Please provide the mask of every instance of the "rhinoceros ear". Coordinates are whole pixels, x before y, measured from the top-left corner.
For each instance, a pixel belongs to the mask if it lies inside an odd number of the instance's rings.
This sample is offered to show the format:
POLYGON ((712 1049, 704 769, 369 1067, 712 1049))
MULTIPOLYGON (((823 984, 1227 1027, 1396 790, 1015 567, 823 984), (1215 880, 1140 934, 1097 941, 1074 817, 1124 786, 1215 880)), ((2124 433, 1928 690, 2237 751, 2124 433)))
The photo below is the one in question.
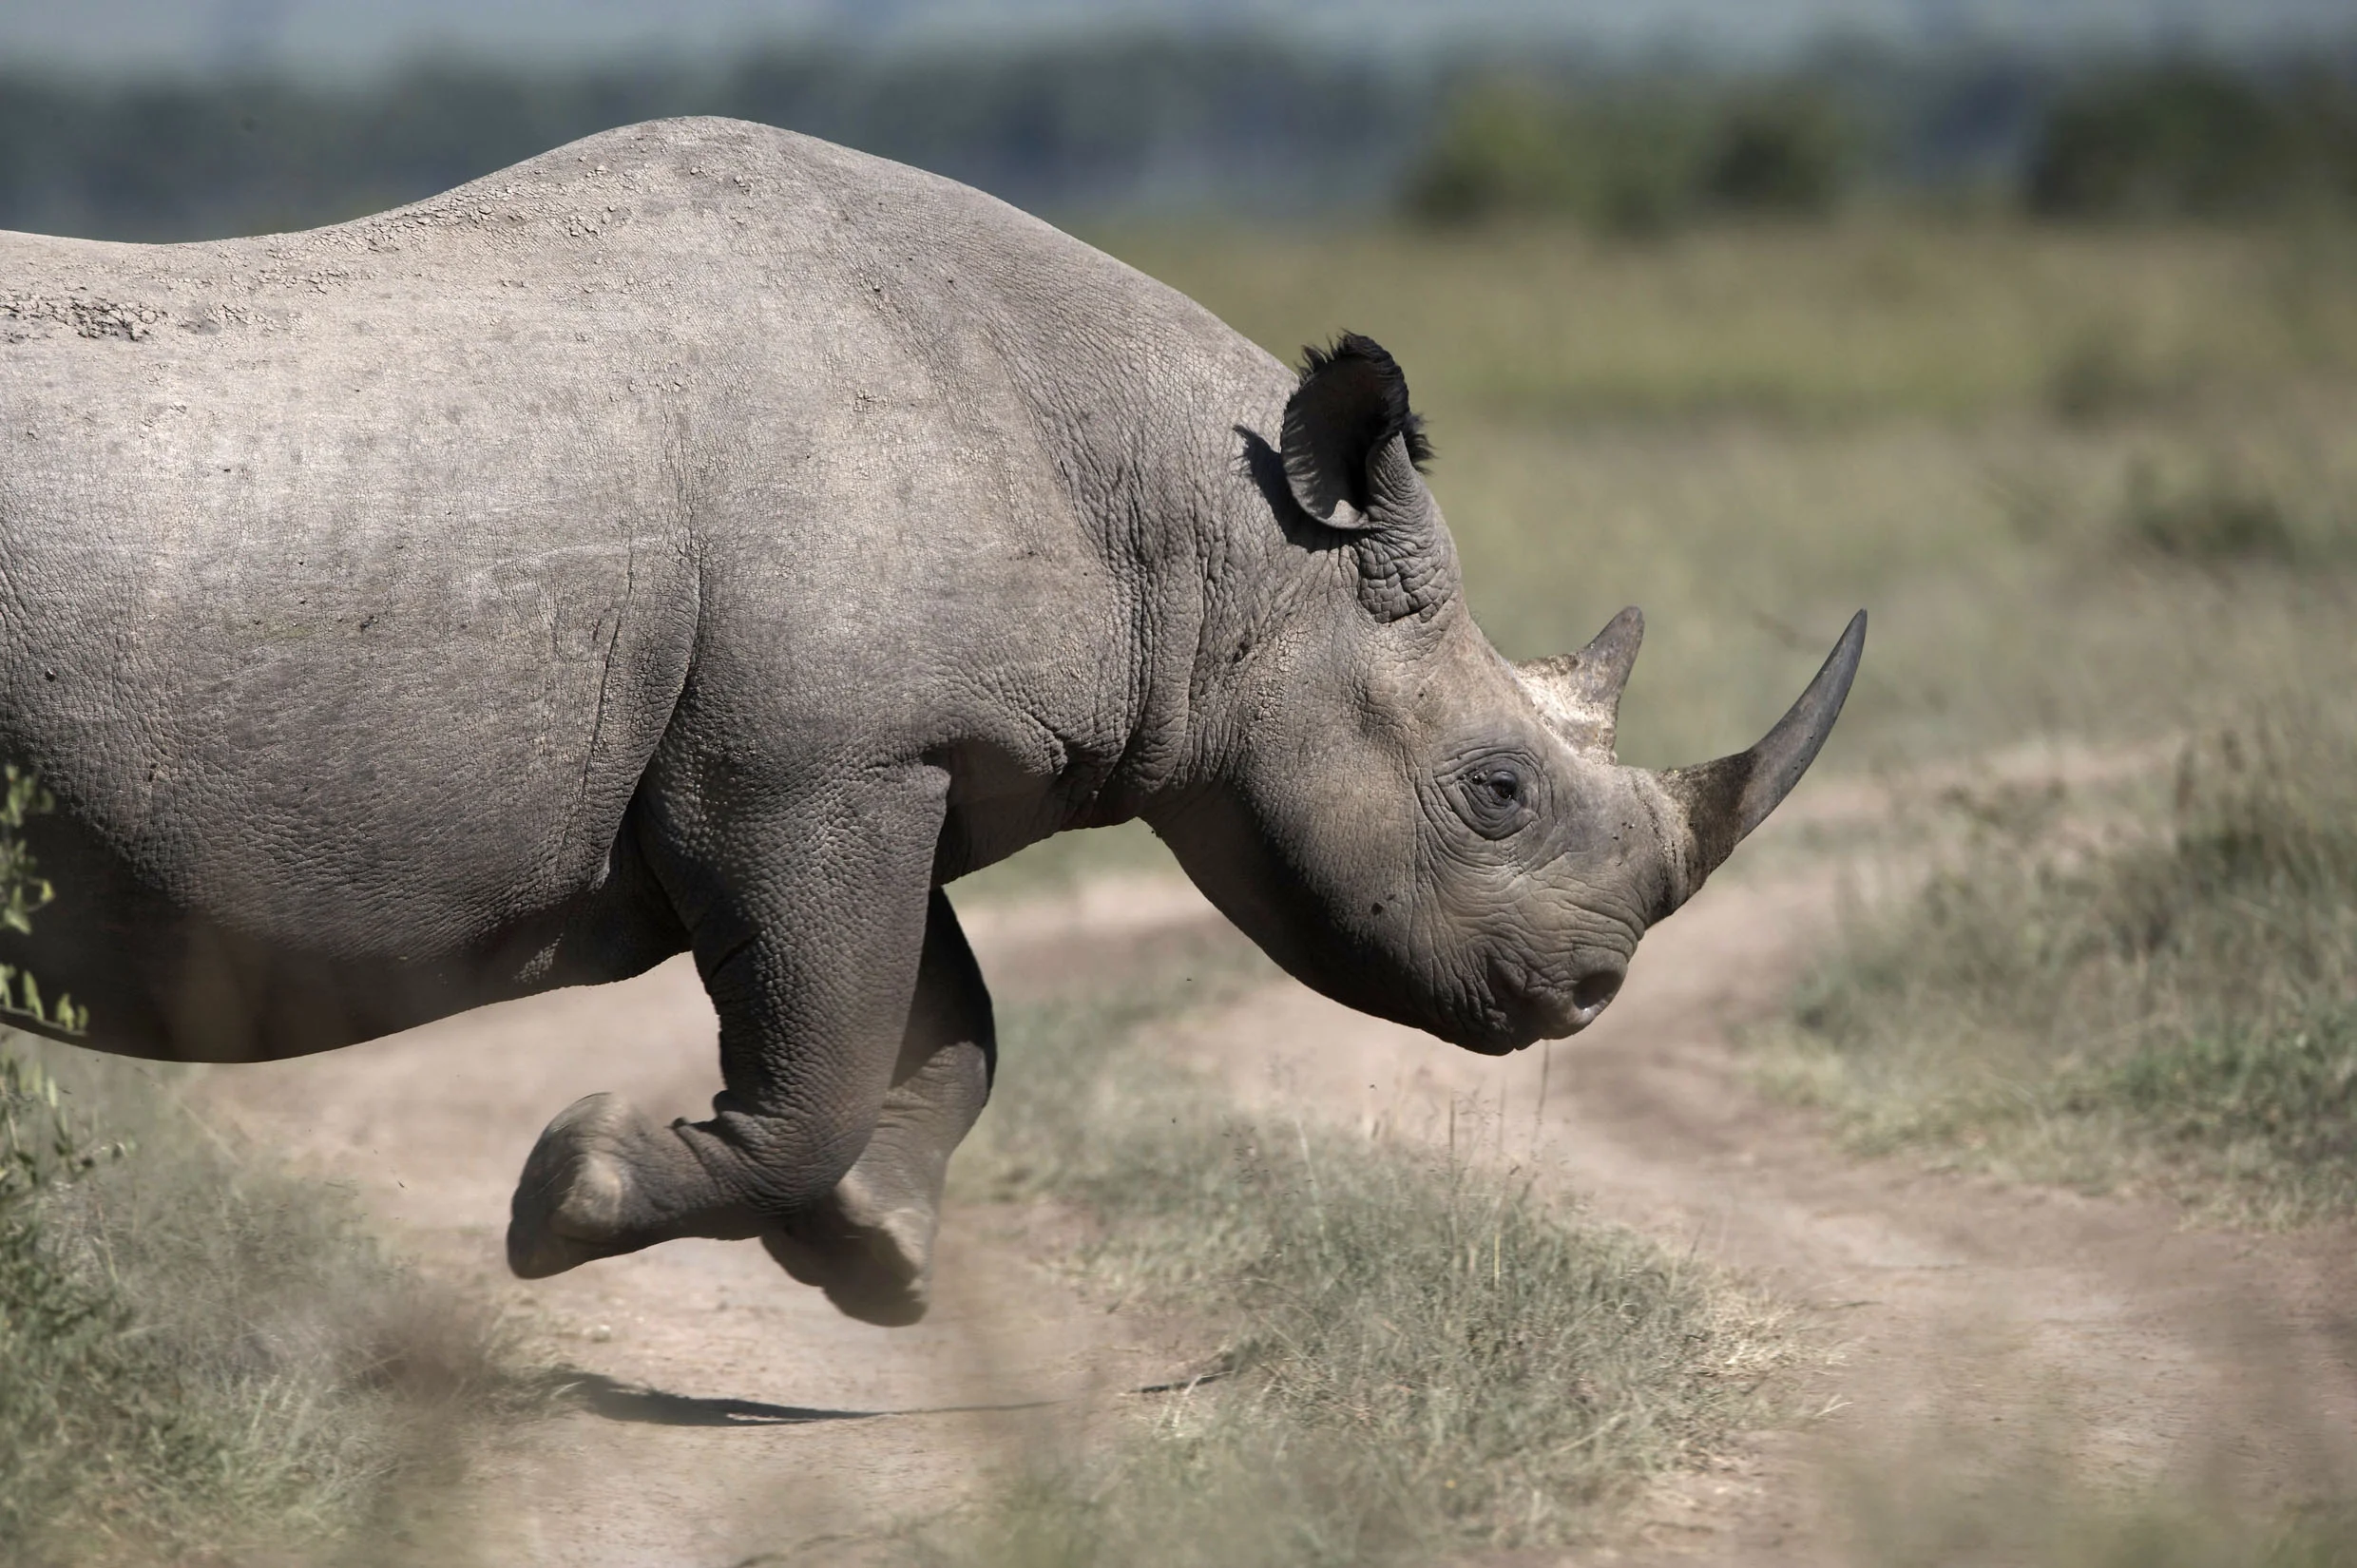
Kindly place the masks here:
POLYGON ((1314 519, 1331 526, 1354 530, 1371 526, 1371 514, 1381 503, 1427 503, 1418 470, 1431 454, 1420 419, 1411 410, 1405 374, 1388 351, 1361 335, 1345 333, 1329 351, 1308 346, 1300 384, 1287 404, 1282 428, 1282 456, 1290 488, 1297 503, 1314 519), (1379 462, 1396 440, 1404 464, 1379 462), (1405 483, 1419 495, 1391 495, 1405 483))
POLYGON ((1327 526, 1362 535, 1360 553, 1369 607, 1388 619, 1409 613, 1428 613, 1453 583, 1453 555, 1420 469, 1432 454, 1420 419, 1410 408, 1405 375, 1388 351, 1363 335, 1346 333, 1328 350, 1306 348, 1303 375, 1284 412, 1281 454, 1290 492, 1305 513, 1327 526))

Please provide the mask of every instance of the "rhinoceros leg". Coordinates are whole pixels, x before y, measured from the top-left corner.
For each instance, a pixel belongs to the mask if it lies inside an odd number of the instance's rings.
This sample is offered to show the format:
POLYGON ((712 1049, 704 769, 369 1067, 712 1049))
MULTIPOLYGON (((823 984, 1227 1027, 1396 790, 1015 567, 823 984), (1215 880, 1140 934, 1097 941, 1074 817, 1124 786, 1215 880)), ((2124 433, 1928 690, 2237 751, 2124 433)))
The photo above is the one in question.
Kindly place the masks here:
POLYGON ((795 1279, 820 1286, 838 1308, 854 1319, 891 1326, 915 1322, 928 1306, 932 1247, 949 1160, 987 1103, 995 1062, 995 1036, 989 996, 948 899, 937 889, 932 893, 918 985, 893 1077, 874 1133, 853 1170, 815 1209, 761 1233, 765 1247, 795 1279))
MULTIPOLYGON (((723 1138, 742 1125, 784 1119, 747 1117, 741 1105, 776 1101, 776 1087, 749 1081, 745 1057, 722 1051, 730 1090, 715 1104, 723 1114, 708 1124, 657 1123, 616 1095, 588 1096, 552 1120, 535 1146, 517 1187, 508 1245, 510 1265, 520 1276, 539 1277, 678 1236, 758 1237, 795 1279, 821 1286, 849 1315, 888 1325, 913 1322, 925 1310, 938 1202, 949 1155, 978 1116, 987 1096, 996 1049, 987 993, 945 894, 931 892, 917 971, 898 1050, 864 1150, 834 1188, 796 1205, 763 1200, 758 1165, 797 1165, 762 1148, 757 1138, 723 1138)), ((731 1003, 722 998, 724 1043, 731 1003)))
POLYGON ((546 1277, 599 1258, 627 1253, 660 1241, 693 1234, 740 1239, 759 1233, 760 1217, 747 1206, 729 1203, 673 1127, 658 1123, 617 1094, 584 1096, 548 1123, 528 1157, 512 1199, 507 1248, 510 1270, 523 1278, 546 1277))

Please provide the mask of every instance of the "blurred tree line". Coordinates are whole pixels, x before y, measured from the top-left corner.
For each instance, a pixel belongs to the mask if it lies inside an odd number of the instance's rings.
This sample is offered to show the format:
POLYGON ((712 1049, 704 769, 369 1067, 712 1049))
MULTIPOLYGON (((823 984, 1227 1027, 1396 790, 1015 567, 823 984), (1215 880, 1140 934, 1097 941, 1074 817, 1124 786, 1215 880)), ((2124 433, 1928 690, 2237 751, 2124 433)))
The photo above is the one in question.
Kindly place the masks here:
POLYGON ((1508 214, 1562 214, 1620 234, 1653 232, 1708 212, 1771 213, 1795 217, 1824 216, 1847 197, 1863 166, 1863 140, 1844 106, 1824 86, 1795 83, 1713 91, 1671 83, 1622 85, 1572 92, 1510 77, 1462 88, 1441 115, 1428 144, 1407 174, 1403 196, 1408 212, 1435 221, 1464 221, 1508 214))
POLYGON ((1243 38, 1174 42, 1142 37, 1006 53, 897 54, 824 46, 751 54, 711 68, 668 62, 572 72, 521 73, 460 62, 422 63, 363 87, 334 88, 269 79, 86 85, 0 68, 0 227, 150 241, 269 231, 333 221, 432 194, 604 127, 668 116, 713 113, 775 124, 940 172, 1034 209, 1363 203, 1383 199, 1420 129, 1420 113, 1402 113, 1388 72, 1350 60, 1310 57, 1243 38))
POLYGON ((2024 195, 2030 209, 2043 214, 2219 218, 2322 210, 2357 211, 2357 92, 2349 77, 2314 65, 2270 79, 2190 62, 2090 81, 2056 104, 2025 173, 2024 195))
POLYGON ((1403 187, 1408 211, 1440 222, 1512 214, 1561 214, 1613 232, 1644 232, 1707 215, 1821 218, 1862 191, 2008 202, 2043 218, 2188 220, 2357 213, 2357 71, 2315 63, 2277 70, 2200 61, 2156 61, 2068 72, 2019 63, 1983 62, 1941 74, 1897 63, 1800 73, 1773 81, 1643 80, 1570 83, 1523 75, 1476 77, 1445 99, 1403 187))
POLYGON ((1564 60, 1419 62, 1311 53, 1249 36, 1091 40, 1020 51, 898 54, 823 45, 757 53, 709 67, 667 62, 532 75, 456 63, 421 64, 358 87, 270 79, 84 84, 0 67, 0 226, 119 239, 171 239, 310 226, 426 196, 603 127, 669 115, 711 112, 774 123, 936 170, 1037 210, 1184 209, 1300 214, 1396 203, 1433 222, 1562 214, 1615 232, 1645 232, 1719 214, 1818 218, 1865 192, 2002 201, 2051 218, 2234 218, 2357 208, 2357 58, 2286 66, 2184 61, 2074 65, 2021 58, 1909 59, 1837 49, 1773 80, 1666 69, 1611 74, 1564 60))

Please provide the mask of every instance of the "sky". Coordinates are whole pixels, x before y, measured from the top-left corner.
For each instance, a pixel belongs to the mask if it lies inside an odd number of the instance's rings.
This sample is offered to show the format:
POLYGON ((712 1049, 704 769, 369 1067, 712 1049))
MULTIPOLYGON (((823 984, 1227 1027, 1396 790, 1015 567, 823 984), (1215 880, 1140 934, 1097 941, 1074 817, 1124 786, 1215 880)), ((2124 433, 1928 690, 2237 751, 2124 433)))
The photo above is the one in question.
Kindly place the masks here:
POLYGON ((1407 52, 1521 38, 1632 55, 1665 49, 1738 64, 1772 60, 1834 35, 1875 37, 1907 47, 1977 40, 2034 49, 2088 46, 2263 48, 2357 31, 2357 0, 0 0, 0 65, 106 77, 283 70, 309 77, 360 77, 427 54, 463 55, 525 68, 661 54, 703 59, 755 44, 819 33, 915 46, 1021 41, 1106 29, 1255 28, 1338 46, 1407 52))

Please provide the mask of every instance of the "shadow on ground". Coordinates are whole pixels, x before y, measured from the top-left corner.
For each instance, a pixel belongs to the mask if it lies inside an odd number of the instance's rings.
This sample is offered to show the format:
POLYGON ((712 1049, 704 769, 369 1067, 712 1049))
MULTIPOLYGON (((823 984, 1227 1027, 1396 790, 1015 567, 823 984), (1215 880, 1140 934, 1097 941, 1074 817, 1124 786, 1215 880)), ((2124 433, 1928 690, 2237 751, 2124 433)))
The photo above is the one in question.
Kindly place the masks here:
POLYGON ((590 1412, 619 1422, 677 1426, 720 1427, 791 1425, 928 1416, 1013 1412, 1049 1407, 1069 1401, 1043 1400, 877 1410, 862 1410, 795 1406, 731 1398, 687 1396, 624 1382, 601 1374, 565 1368, 553 1375, 558 1397, 590 1412))

